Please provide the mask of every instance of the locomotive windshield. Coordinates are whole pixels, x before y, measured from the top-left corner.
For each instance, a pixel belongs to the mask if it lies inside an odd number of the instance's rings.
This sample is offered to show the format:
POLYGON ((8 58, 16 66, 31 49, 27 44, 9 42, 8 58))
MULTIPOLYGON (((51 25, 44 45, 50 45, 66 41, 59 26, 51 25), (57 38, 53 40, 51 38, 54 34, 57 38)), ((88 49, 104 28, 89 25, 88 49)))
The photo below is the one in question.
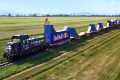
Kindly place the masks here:
POLYGON ((28 39, 30 37, 27 35, 16 35, 12 36, 11 40, 14 42, 18 42, 28 39))
POLYGON ((20 39, 12 39, 12 42, 20 42, 20 39))
POLYGON ((13 44, 13 42, 9 42, 8 41, 7 48, 11 48, 13 44))

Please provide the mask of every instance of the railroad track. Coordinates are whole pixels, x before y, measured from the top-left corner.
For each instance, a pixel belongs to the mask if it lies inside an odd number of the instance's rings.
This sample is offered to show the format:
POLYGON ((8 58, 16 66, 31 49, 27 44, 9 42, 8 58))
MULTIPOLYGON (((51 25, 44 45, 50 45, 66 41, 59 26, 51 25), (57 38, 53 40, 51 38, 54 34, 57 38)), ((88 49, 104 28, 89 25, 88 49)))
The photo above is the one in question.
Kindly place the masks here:
MULTIPOLYGON (((13 64, 15 62, 9 62, 3 59, 4 60, 0 60, 0 68, 4 68, 8 66, 13 64)), ((29 57, 37 57, 37 55, 32 55, 29 57)), ((93 45, 92 44, 92 46, 93 46, 93 45)), ((91 46, 90 45, 90 47, 91 47, 91 46)))
POLYGON ((6 61, 2 63, 0 63, 0 68, 3 68, 8 66, 14 63, 6 61))

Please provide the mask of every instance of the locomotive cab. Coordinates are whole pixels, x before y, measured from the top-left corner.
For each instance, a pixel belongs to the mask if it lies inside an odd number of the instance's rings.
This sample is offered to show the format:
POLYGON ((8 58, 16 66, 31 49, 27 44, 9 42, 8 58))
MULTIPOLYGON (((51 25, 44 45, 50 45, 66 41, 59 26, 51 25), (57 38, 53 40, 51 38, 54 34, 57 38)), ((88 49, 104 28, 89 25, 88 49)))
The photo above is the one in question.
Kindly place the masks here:
POLYGON ((20 54, 21 50, 21 42, 24 40, 28 39, 30 37, 27 35, 14 35, 13 37, 12 35, 10 42, 8 42, 8 44, 6 46, 4 53, 4 57, 8 58, 6 59, 8 60, 12 60, 16 58, 18 56, 23 56, 20 54))
POLYGON ((21 41, 25 40, 29 38, 29 36, 25 34, 21 34, 23 35, 16 35, 12 36, 11 40, 12 42, 15 41, 16 42, 17 41, 21 41))
POLYGON ((5 47, 5 52, 4 56, 9 60, 12 60, 16 57, 14 56, 18 56, 18 52, 20 52, 20 43, 18 42, 8 42, 6 49, 5 47))

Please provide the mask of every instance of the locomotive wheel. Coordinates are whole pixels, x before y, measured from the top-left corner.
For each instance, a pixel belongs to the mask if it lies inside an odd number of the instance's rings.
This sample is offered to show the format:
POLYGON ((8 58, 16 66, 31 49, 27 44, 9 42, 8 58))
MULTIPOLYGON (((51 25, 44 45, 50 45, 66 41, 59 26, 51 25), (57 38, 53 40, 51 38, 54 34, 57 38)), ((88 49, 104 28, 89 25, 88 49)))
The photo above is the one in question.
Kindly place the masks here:
POLYGON ((6 57, 9 62, 15 61, 14 60, 13 56, 11 56, 7 55, 6 57))

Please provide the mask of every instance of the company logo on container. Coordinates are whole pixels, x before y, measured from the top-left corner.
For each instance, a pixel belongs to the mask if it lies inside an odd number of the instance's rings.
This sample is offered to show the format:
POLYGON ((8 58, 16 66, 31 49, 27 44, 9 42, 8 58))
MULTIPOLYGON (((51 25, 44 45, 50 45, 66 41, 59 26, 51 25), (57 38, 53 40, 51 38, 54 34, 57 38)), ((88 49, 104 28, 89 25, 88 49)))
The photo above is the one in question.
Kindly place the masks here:
POLYGON ((61 39, 65 39, 70 36, 68 34, 67 32, 63 32, 65 33, 58 34, 54 36, 54 41, 63 40, 61 39))
POLYGON ((64 34, 65 39, 66 38, 68 37, 68 33, 66 31, 64 34))

